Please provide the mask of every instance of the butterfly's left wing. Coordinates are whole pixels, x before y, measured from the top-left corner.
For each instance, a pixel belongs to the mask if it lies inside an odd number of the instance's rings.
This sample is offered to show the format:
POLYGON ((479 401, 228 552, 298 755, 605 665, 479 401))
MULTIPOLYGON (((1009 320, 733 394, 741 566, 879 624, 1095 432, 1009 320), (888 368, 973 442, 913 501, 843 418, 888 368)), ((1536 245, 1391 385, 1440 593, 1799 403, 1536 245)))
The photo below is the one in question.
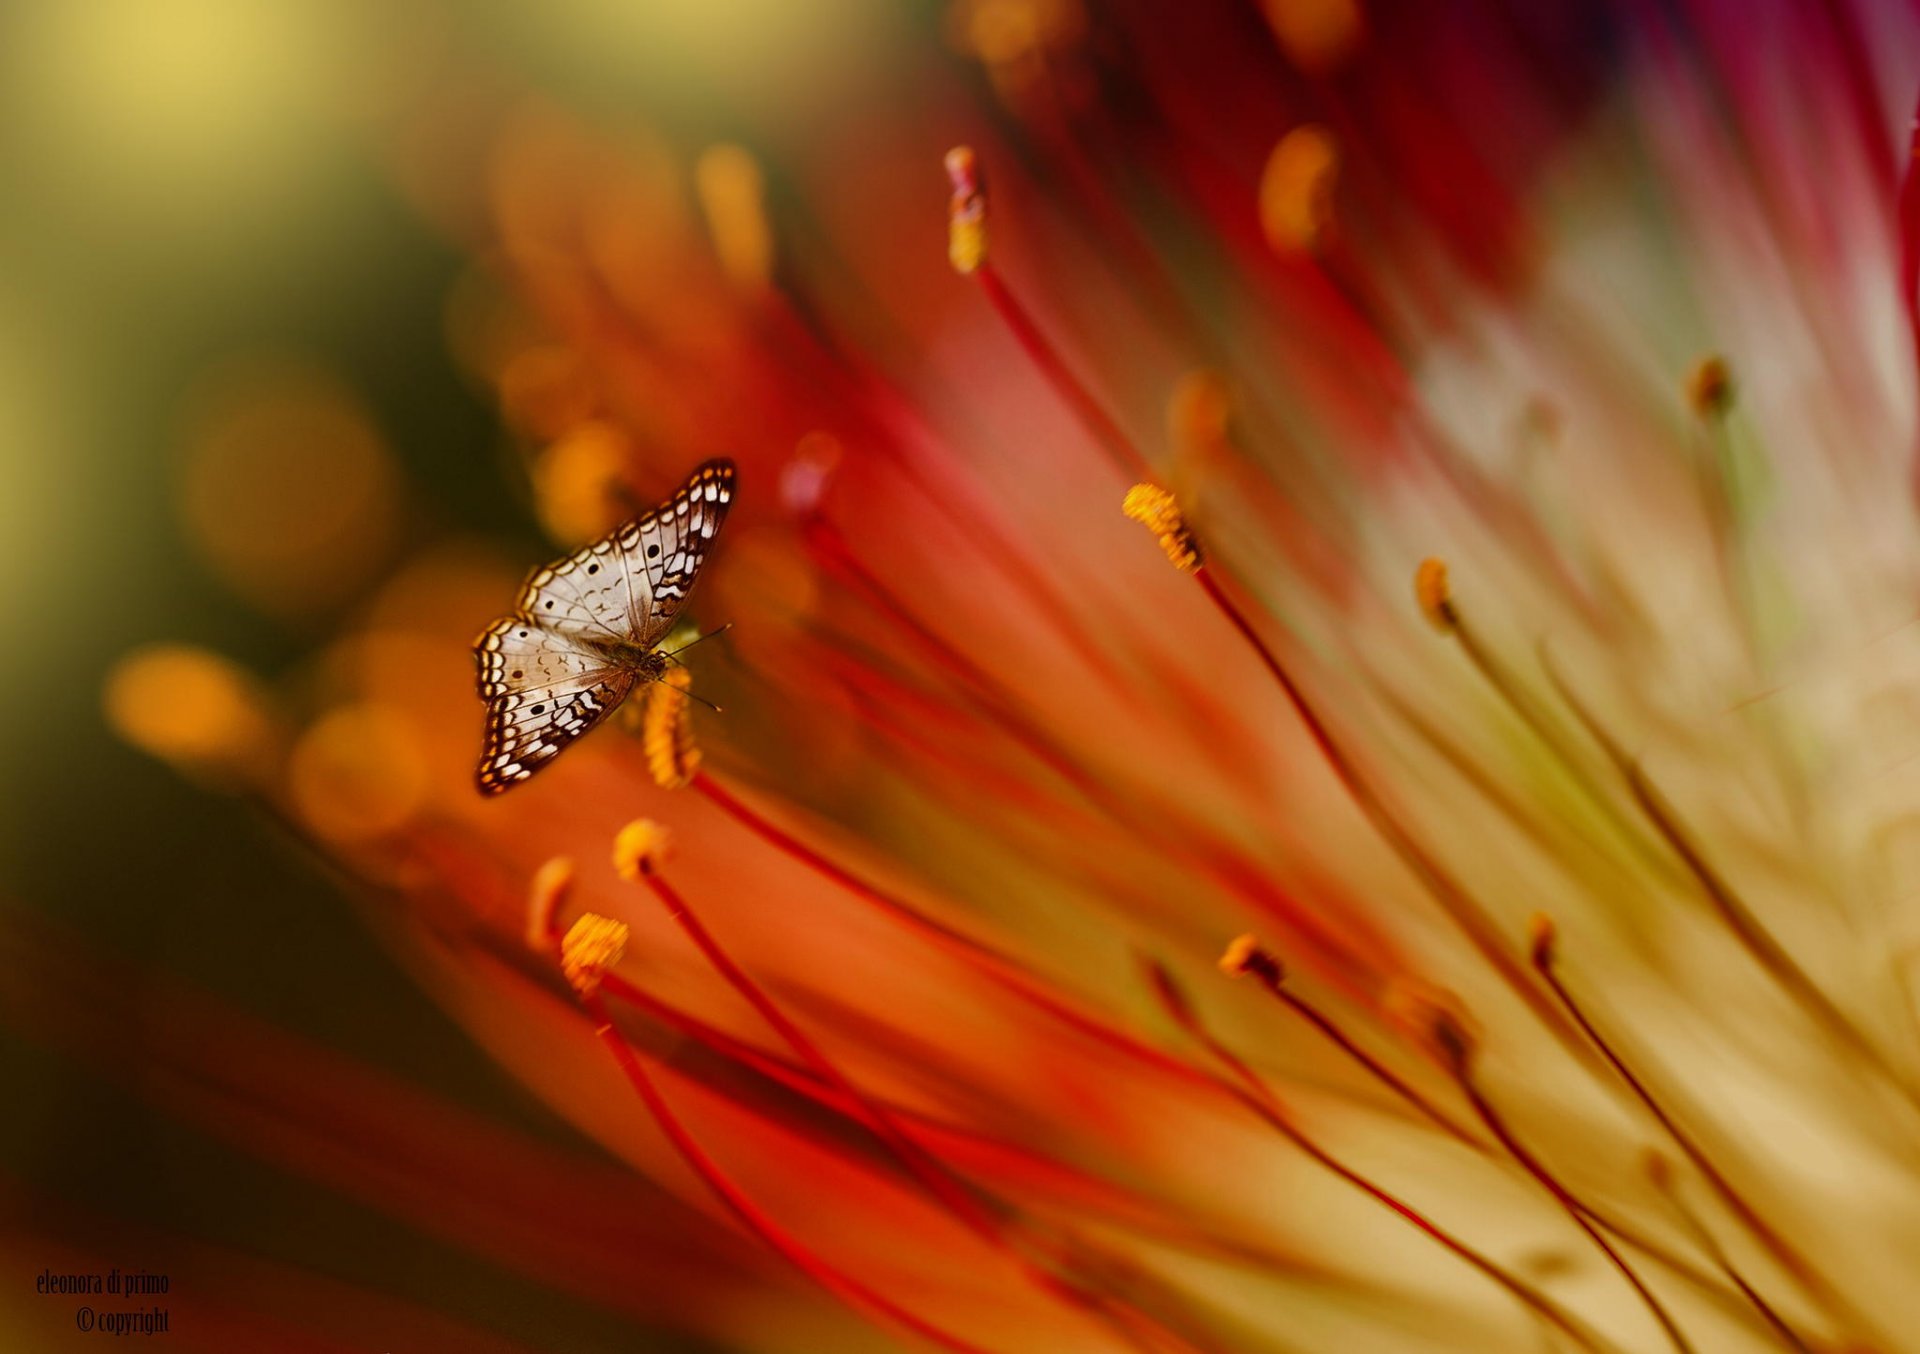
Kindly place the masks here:
POLYGON ((573 555, 534 571, 527 579, 515 603, 517 613, 549 629, 572 632, 615 643, 628 640, 633 591, 616 533, 593 543, 573 555))
POLYGON ((630 691, 636 676, 629 670, 608 664, 606 659, 561 630, 551 629, 524 615, 497 620, 476 642, 480 694, 486 702, 486 731, 476 779, 482 794, 498 794, 523 781, 617 707, 630 691))

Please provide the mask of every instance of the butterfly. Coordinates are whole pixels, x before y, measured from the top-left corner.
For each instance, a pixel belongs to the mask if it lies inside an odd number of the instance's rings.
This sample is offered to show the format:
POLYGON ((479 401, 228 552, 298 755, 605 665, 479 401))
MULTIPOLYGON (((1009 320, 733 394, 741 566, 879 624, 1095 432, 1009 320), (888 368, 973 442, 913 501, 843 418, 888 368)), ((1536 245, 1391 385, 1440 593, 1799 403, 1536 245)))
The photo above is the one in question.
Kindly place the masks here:
POLYGON ((671 660, 656 649, 677 620, 734 496, 736 472, 731 460, 711 460, 698 467, 670 499, 575 554, 532 573, 518 597, 514 613, 493 623, 475 642, 479 694, 486 703, 486 729, 476 780, 481 794, 496 795, 524 781, 617 708, 635 685, 658 679, 671 660))

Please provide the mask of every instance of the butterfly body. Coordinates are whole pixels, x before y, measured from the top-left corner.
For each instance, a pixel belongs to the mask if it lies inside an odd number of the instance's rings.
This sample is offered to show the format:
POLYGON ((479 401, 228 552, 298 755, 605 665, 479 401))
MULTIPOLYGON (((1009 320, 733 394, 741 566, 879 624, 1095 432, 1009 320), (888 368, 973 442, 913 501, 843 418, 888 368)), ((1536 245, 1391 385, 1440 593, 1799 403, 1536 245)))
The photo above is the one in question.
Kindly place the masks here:
POLYGON ((475 641, 479 693, 487 705, 486 731, 476 781, 482 794, 498 794, 523 781, 617 707, 637 684, 658 679, 670 662, 657 648, 678 618, 709 547, 732 501, 735 471, 731 461, 710 461, 699 467, 668 501, 573 555, 534 572, 519 595, 514 613, 495 622, 475 641))
POLYGON ((639 681, 657 680, 671 661, 657 650, 626 642, 610 642, 591 637, 580 637, 581 646, 602 657, 608 666, 628 671, 639 681))

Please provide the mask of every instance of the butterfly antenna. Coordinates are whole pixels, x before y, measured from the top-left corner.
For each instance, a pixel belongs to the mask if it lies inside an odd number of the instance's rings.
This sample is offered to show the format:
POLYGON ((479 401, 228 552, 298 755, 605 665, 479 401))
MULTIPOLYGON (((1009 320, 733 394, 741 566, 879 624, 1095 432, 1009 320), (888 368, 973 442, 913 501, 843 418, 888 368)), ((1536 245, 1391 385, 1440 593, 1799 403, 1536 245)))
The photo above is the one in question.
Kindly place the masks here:
POLYGON ((704 641, 715 637, 730 629, 733 623, 729 621, 711 631, 703 633, 672 651, 664 651, 663 656, 670 659, 704 641))

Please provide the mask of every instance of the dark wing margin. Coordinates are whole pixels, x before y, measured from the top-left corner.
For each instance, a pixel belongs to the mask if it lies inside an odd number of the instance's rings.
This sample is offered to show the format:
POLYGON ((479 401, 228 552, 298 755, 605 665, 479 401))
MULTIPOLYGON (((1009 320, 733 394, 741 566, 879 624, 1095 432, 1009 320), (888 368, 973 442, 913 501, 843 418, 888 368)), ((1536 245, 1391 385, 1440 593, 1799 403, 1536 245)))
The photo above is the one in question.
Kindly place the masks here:
POLYGON ((658 644, 672 628, 686 602, 699 571, 734 499, 737 474, 733 461, 721 459, 702 463, 663 505, 621 527, 613 536, 626 560, 626 574, 633 584, 629 622, 633 642, 648 648, 658 644))

